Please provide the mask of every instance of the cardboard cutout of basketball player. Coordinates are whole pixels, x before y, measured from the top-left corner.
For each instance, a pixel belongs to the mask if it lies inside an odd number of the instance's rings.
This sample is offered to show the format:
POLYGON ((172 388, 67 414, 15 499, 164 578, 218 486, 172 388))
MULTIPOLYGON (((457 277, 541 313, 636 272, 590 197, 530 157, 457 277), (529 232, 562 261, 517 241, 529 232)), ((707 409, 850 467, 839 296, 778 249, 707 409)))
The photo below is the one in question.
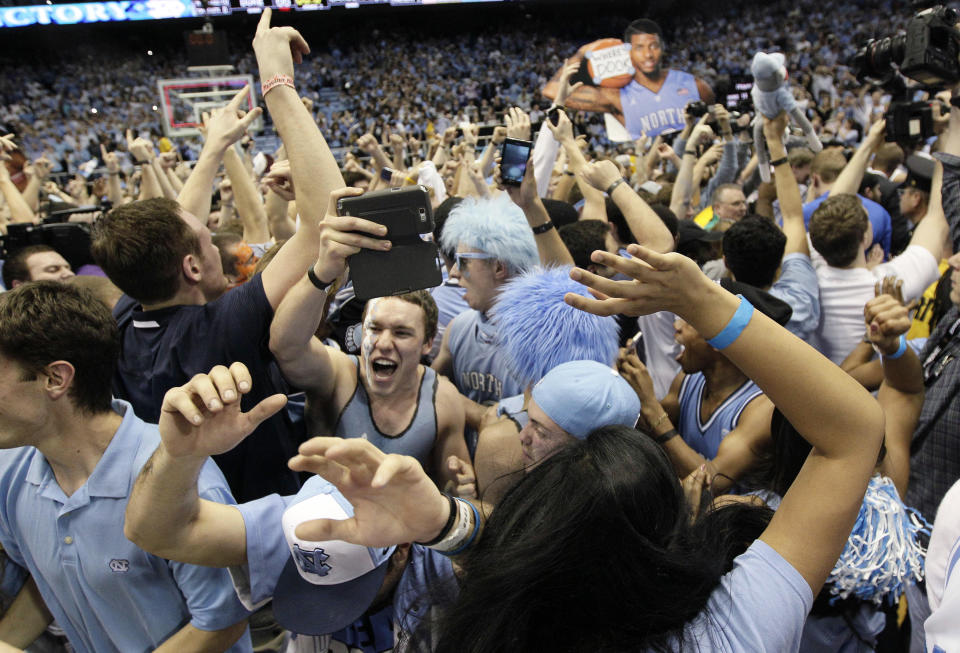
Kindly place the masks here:
MULTIPOLYGON (((631 23, 625 31, 623 45, 615 39, 605 39, 583 46, 569 62, 582 62, 580 75, 570 82, 581 80, 587 82, 568 97, 565 104, 569 108, 587 111, 608 112, 625 127, 633 140, 639 139, 644 133, 651 138, 665 131, 680 130, 684 127, 684 107, 692 101, 701 100, 709 104, 714 103, 714 92, 705 81, 685 72, 662 67, 663 43, 660 27, 652 20, 640 19, 631 23), (628 51, 632 71, 617 71, 612 60, 618 56, 622 59, 620 49, 628 51)), ((542 89, 543 95, 551 100, 556 97, 561 72, 559 70, 542 89)))

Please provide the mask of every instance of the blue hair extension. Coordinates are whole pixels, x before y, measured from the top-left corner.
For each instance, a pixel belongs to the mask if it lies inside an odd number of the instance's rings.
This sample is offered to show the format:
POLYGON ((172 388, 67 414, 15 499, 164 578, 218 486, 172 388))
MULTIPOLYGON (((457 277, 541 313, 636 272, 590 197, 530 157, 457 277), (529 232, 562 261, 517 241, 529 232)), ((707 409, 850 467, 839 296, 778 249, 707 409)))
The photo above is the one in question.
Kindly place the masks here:
POLYGON ((601 317, 574 308, 564 302, 563 297, 568 291, 589 297, 586 287, 569 278, 570 266, 560 267, 536 268, 512 279, 502 286, 491 312, 491 318, 497 328, 499 343, 514 377, 523 385, 535 384, 550 370, 563 363, 576 360, 590 360, 613 366, 618 353, 619 327, 614 317, 601 317))
POLYGON ((522 212, 505 193, 488 199, 467 198, 452 209, 442 231, 441 242, 444 251, 455 251, 460 244, 493 255, 499 260, 505 263, 511 275, 517 274, 538 265, 539 257, 533 234, 522 212))
POLYGON ((922 579, 926 551, 917 540, 920 533, 930 534, 930 526, 917 511, 904 505, 893 483, 889 478, 877 475, 871 479, 852 532, 840 557, 829 577, 830 591, 836 597, 830 601, 851 597, 880 604, 884 599, 890 604, 895 603, 903 593, 907 584, 922 579))

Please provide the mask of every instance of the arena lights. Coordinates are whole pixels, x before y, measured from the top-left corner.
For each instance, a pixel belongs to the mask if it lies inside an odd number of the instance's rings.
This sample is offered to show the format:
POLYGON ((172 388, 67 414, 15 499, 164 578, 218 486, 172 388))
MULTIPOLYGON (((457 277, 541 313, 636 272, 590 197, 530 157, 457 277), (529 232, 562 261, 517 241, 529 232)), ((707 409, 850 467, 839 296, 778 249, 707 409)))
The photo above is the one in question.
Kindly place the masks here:
POLYGON ((265 6, 282 11, 294 11, 326 10, 337 8, 351 9, 372 5, 405 6, 419 6, 481 2, 500 2, 506 0, 118 0, 102 2, 87 2, 72 4, 51 5, 51 0, 45 0, 45 4, 25 6, 0 7, 0 27, 22 27, 34 25, 68 25, 99 22, 132 21, 226 15, 232 13, 260 13, 265 6))

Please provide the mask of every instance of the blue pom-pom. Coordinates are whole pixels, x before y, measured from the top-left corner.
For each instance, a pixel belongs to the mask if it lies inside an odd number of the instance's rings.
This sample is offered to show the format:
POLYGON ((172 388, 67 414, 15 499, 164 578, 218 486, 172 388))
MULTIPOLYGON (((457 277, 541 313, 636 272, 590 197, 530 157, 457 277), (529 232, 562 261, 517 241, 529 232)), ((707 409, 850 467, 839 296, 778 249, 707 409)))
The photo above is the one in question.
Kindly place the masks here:
POLYGON ((557 365, 574 360, 590 360, 613 366, 618 353, 619 327, 614 317, 601 317, 574 308, 564 302, 563 297, 568 292, 589 296, 586 287, 569 278, 570 267, 536 268, 511 280, 502 287, 492 310, 492 320, 496 324, 499 342, 514 376, 523 386, 535 383, 557 365))
POLYGON ((875 475, 870 482, 853 529, 845 547, 828 580, 831 585, 830 592, 835 595, 834 601, 851 597, 880 604, 885 598, 892 605, 903 593, 907 584, 922 579, 925 551, 918 541, 919 533, 930 534, 930 526, 917 511, 904 505, 891 479, 875 475))

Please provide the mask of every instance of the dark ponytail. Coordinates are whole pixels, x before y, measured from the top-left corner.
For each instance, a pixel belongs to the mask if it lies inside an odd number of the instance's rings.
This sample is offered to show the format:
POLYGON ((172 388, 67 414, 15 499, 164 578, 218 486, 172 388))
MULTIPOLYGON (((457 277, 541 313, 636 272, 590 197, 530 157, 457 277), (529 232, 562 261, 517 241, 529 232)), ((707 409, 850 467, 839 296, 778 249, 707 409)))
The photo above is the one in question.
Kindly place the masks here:
POLYGON ((436 625, 439 634, 438 653, 492 653, 496 651, 577 651, 676 650, 686 624, 699 614, 731 563, 763 530, 771 514, 764 508, 741 505, 710 511, 691 526, 689 509, 672 465, 660 447, 633 429, 616 426, 597 429, 586 439, 564 448, 526 475, 499 503, 484 531, 463 562, 461 594, 436 625))

